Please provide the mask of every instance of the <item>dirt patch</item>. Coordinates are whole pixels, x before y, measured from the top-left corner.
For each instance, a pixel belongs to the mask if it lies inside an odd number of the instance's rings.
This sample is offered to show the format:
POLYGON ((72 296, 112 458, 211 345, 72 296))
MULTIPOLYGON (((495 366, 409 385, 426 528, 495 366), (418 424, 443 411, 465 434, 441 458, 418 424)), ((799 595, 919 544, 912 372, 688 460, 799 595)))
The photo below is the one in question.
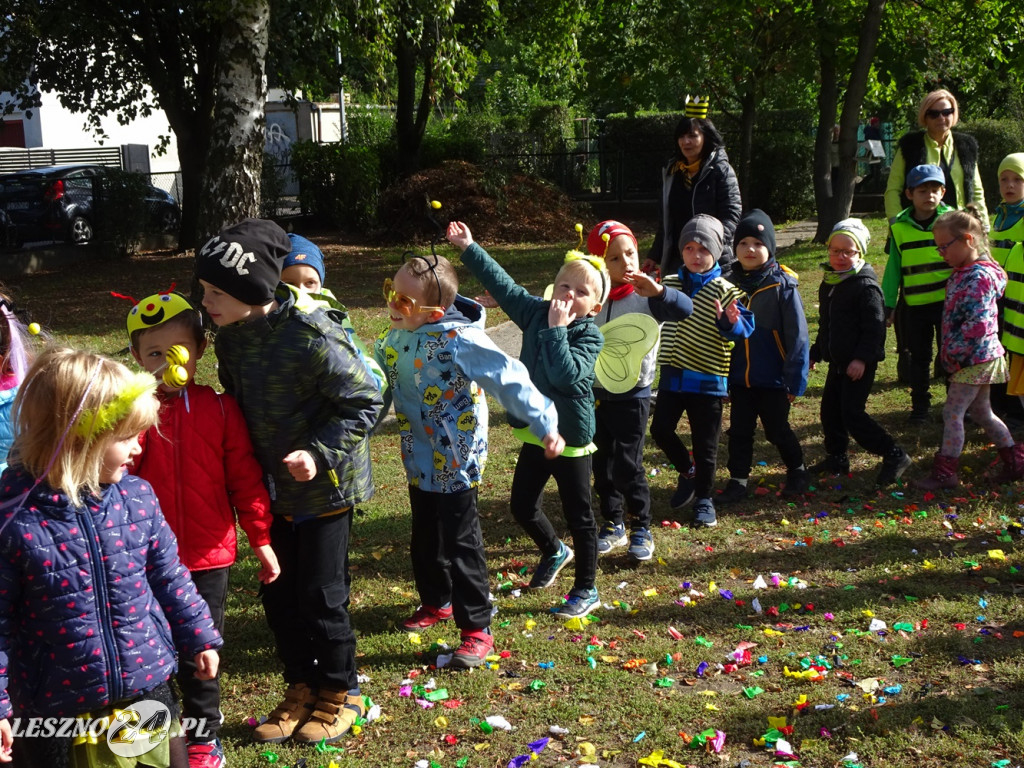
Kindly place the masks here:
POLYGON ((461 220, 469 225, 476 239, 488 242, 550 242, 567 243, 575 240, 574 224, 581 221, 585 226, 591 217, 588 207, 574 202, 554 185, 536 178, 490 170, 461 161, 449 161, 437 167, 421 171, 388 188, 382 195, 379 210, 380 230, 373 234, 379 239, 390 243, 418 242, 430 237, 432 229, 425 216, 428 199, 440 201, 443 207, 435 216, 442 225, 451 220, 461 220))

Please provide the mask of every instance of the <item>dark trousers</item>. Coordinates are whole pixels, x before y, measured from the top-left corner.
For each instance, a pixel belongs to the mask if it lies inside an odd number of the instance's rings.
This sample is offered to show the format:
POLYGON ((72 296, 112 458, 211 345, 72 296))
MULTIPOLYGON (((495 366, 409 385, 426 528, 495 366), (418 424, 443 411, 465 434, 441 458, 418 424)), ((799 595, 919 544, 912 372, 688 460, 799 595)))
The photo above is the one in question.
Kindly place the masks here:
POLYGON ((846 454, 851 437, 866 450, 876 455, 884 456, 892 452, 896 445, 893 439, 866 411, 866 401, 871 392, 877 368, 877 362, 866 362, 863 376, 857 381, 851 380, 846 374, 847 363, 833 363, 829 364, 821 400, 820 412, 826 452, 830 455, 846 454))
POLYGON ((271 544, 281 566, 281 574, 275 581, 262 587, 261 594, 268 623, 275 637, 278 654, 284 665, 284 678, 287 684, 305 683, 314 688, 349 690, 358 688, 355 658, 356 643, 348 615, 350 579, 348 551, 352 513, 344 513, 310 519, 297 524, 275 515, 271 528, 271 544))
POLYGON ((910 356, 909 370, 912 404, 913 411, 926 411, 930 404, 929 388, 932 376, 932 364, 935 354, 935 346, 941 339, 941 324, 943 309, 943 303, 939 302, 919 306, 907 305, 900 310, 903 314, 902 323, 903 343, 910 356))
POLYGON ((623 523, 624 511, 628 513, 631 526, 649 528, 651 523, 650 492, 643 464, 643 455, 650 405, 649 397, 622 400, 601 400, 596 409, 596 429, 594 441, 598 450, 593 456, 594 489, 598 497, 602 519, 617 524, 623 523))
MULTIPOLYGON (((179 669, 177 681, 182 697, 183 716, 206 720, 205 733, 194 738, 192 734, 188 734, 190 740, 207 742, 216 738, 220 728, 220 692, 219 677, 212 680, 200 680, 195 677, 196 667, 193 658, 182 655, 179 659, 179 669)), ((223 633, 224 619, 230 572, 229 567, 190 572, 199 593, 210 607, 211 616, 219 632, 223 633)))
POLYGON ((681 475, 687 474, 692 464, 695 470, 695 493, 697 498, 710 498, 713 492, 722 417, 722 397, 704 394, 675 392, 662 389, 658 394, 650 429, 652 438, 681 475), (688 418, 693 446, 693 462, 677 431, 678 424, 684 412, 688 418))
POLYGON ((731 406, 730 425, 728 432, 729 471, 732 478, 745 479, 749 477, 753 459, 753 444, 757 420, 760 419, 767 440, 777 448, 788 472, 804 464, 802 448, 788 421, 790 403, 786 391, 781 389, 736 387, 730 391, 731 406))
POLYGON ((575 558, 575 576, 574 589, 588 589, 594 587, 596 575, 597 551, 597 528, 591 504, 591 456, 545 458, 543 447, 525 443, 521 449, 513 479, 510 501, 513 516, 531 538, 544 556, 552 556, 558 553, 560 539, 542 509, 543 490, 549 478, 555 478, 566 522, 572 535, 575 558))
POLYGON ((481 629, 490 626, 491 607, 485 551, 478 515, 476 487, 457 493, 432 493, 409 486, 412 520, 410 550, 416 586, 422 603, 436 608, 451 603, 456 625, 463 630, 481 629))

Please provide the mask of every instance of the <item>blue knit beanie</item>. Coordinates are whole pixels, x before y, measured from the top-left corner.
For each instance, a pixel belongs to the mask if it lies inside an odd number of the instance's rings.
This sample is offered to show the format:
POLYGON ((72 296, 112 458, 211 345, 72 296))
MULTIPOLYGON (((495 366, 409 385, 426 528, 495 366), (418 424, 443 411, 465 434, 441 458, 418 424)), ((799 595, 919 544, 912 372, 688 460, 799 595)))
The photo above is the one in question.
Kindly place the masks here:
POLYGON ((282 270, 295 265, 312 267, 317 272, 320 279, 321 287, 325 282, 325 271, 323 254, 317 246, 306 238, 289 232, 288 237, 291 242, 291 249, 284 261, 282 270))

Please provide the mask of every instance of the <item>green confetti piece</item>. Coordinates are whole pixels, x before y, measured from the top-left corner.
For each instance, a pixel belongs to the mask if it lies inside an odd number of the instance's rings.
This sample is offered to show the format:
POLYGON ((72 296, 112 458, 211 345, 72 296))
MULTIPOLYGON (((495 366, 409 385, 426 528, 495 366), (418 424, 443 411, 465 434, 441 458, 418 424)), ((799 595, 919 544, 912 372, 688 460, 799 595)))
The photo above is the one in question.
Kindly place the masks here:
POLYGON ((749 698, 747 699, 753 699, 760 694, 764 693, 764 689, 758 686, 753 686, 743 689, 743 694, 749 698))
POLYGON ((915 602, 919 600, 916 596, 908 595, 904 595, 904 599, 908 602, 915 602))
POLYGON ((905 622, 901 622, 893 624, 893 629, 899 631, 914 632, 914 627, 912 624, 905 622))
POLYGON ((539 680, 533 680, 529 685, 529 689, 534 692, 538 692, 545 688, 547 684, 543 681, 539 680))
POLYGON ((897 655, 892 656, 892 662, 894 667, 898 668, 910 663, 914 660, 909 657, 905 657, 897 655))
POLYGON ((751 625, 741 624, 737 624, 736 623, 735 628, 745 630, 753 630, 753 626, 751 625))
POLYGON ((433 702, 447 700, 449 696, 447 689, 442 688, 427 692, 424 693, 423 698, 428 701, 433 702))
POLYGON ((694 641, 696 645, 709 648, 713 646, 713 642, 708 640, 702 636, 697 636, 694 641))
POLYGON ((468 765, 469 759, 467 755, 456 760, 456 768, 464 768, 468 765))
POLYGON ((783 602, 779 604, 778 609, 780 613, 788 611, 790 607, 788 603, 783 602))
POLYGON ((596 669, 597 664, 595 659, 591 656, 588 656, 587 659, 588 666, 592 669, 596 669))
POLYGON ((498 624, 499 628, 506 628, 512 624, 511 620, 507 620, 500 623, 498 624))
POLYGON ((663 688, 670 688, 674 683, 674 679, 667 677, 662 677, 655 681, 655 686, 663 688))

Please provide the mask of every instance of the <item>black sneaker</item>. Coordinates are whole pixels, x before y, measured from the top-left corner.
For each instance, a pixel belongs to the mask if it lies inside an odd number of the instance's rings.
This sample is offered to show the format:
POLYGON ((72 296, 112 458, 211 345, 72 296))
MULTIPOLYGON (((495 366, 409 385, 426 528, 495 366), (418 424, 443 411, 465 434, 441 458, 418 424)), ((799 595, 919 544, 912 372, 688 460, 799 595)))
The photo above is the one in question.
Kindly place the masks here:
POLYGON ((537 566, 529 585, 530 589, 542 589, 551 586, 558 574, 573 558, 573 551, 563 542, 559 542, 561 550, 553 556, 543 556, 537 566))
POLYGON ((819 475, 827 473, 833 475, 848 475, 850 471, 849 459, 847 453, 841 454, 828 454, 820 461, 807 468, 807 472, 813 475, 819 475))
POLYGON ((876 478, 876 485, 880 487, 886 487, 896 482, 905 471, 912 464, 912 460, 903 448, 897 446, 892 452, 883 458, 879 472, 876 478))
POLYGON ((685 475, 680 475, 677 484, 677 488, 670 500, 670 506, 672 510, 677 511, 683 509, 693 502, 695 498, 694 481, 685 475))
POLYGON ((807 492, 810 482, 810 477, 807 469, 797 469, 787 472, 787 477, 785 485, 781 493, 783 497, 793 497, 801 495, 807 492))
POLYGON ((720 505, 728 505, 743 501, 748 497, 748 487, 734 479, 730 479, 724 490, 718 496, 716 500, 720 505))

